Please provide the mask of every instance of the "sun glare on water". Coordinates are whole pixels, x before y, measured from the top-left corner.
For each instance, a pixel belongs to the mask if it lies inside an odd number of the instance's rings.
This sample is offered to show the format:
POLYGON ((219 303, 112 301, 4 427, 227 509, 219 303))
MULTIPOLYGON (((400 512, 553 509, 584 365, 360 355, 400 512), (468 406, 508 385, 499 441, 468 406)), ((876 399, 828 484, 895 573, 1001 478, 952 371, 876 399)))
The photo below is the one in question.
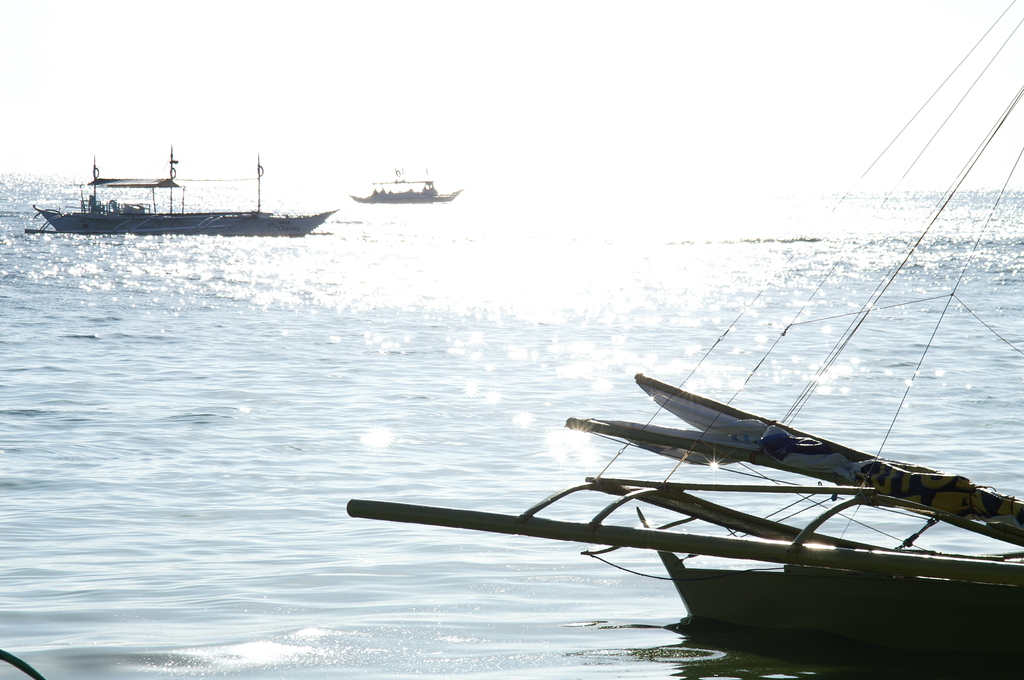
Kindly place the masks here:
POLYGON ((585 466, 591 466, 595 464, 597 459, 597 454, 592 445, 590 436, 583 432, 563 430, 553 430, 546 435, 546 442, 549 454, 560 464, 578 463, 585 466))
POLYGON ((221 667, 243 668, 248 667, 256 668, 270 666, 311 654, 316 650, 312 647, 303 645, 290 645, 267 641, 258 641, 229 646, 217 647, 194 651, 197 658, 221 667))
POLYGON ((382 428, 374 428, 361 436, 360 440, 363 445, 369 448, 378 449, 384 449, 389 447, 393 440, 392 434, 389 430, 382 428))
POLYGON ((521 428, 528 428, 532 423, 534 419, 532 414, 523 412, 525 413, 519 413, 514 416, 512 420, 513 424, 521 428))

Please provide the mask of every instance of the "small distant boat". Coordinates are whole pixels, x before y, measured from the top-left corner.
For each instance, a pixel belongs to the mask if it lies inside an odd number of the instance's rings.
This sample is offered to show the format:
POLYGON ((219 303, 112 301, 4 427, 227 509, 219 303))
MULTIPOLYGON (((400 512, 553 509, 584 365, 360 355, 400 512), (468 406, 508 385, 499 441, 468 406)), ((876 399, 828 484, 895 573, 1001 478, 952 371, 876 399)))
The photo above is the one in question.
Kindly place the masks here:
POLYGON ((364 197, 349 195, 354 201, 361 203, 409 204, 432 203, 445 203, 453 201, 463 190, 461 189, 451 193, 442 194, 437 191, 432 180, 404 180, 402 170, 396 170, 397 180, 386 182, 376 182, 372 193, 364 197))
MULTIPOLYGON (((64 212, 59 209, 33 207, 46 221, 46 226, 38 229, 25 228, 26 234, 55 233, 96 235, 134 234, 139 235, 194 235, 302 237, 309 234, 326 221, 336 210, 311 215, 297 216, 275 215, 261 210, 259 184, 257 193, 257 207, 255 211, 219 212, 185 212, 183 191, 180 212, 174 212, 174 189, 184 187, 176 181, 176 161, 171 150, 169 177, 162 179, 110 179, 101 177, 94 160, 93 169, 92 192, 87 199, 83 196, 79 212, 64 212), (124 189, 151 189, 150 203, 125 203, 114 200, 101 201, 97 197, 97 187, 124 189), (156 204, 156 189, 168 189, 168 212, 158 212, 156 204)), ((257 179, 259 183, 263 174, 263 167, 257 163, 257 179)))

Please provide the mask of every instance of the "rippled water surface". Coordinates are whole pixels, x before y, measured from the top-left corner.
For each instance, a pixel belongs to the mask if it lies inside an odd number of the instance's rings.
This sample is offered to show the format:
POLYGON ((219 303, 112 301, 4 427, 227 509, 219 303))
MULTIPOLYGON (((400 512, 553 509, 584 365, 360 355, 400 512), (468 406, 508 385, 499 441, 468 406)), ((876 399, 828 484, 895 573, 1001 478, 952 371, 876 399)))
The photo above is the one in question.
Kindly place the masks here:
MULTIPOLYGON (((647 420, 656 413, 632 378, 638 371, 728 401, 761 363, 734 405, 770 417, 782 417, 848 323, 848 318, 923 228, 930 197, 897 200, 879 213, 870 199, 849 200, 833 215, 826 199, 785 199, 757 212, 681 212, 674 229, 639 224, 599 230, 565 219, 495 211, 466 200, 445 206, 346 206, 314 236, 301 239, 34 236, 31 203, 72 205, 78 195, 54 179, 0 177, 0 459, 3 463, 0 647, 26 659, 48 678, 256 677, 703 678, 861 677, 870 655, 848 648, 836 657, 817 645, 801 654, 697 640, 668 628, 687 614, 668 582, 655 555, 623 550, 606 557, 634 574, 578 554, 585 546, 352 519, 344 511, 349 498, 370 498, 514 513, 603 469, 620 447, 563 429, 567 416, 647 420)), ((967 271, 883 452, 891 457, 954 471, 1009 493, 1024 493, 1016 443, 1022 415, 1024 324, 1018 209, 1006 206, 982 232, 992 195, 968 195, 931 232, 886 299, 912 303, 873 314, 795 422, 799 428, 877 453, 953 285, 967 271)), ((662 479, 672 464, 652 454, 629 449, 609 469, 614 476, 662 479)), ((743 481, 729 471, 690 467, 674 474, 677 481, 743 481)), ((570 498, 552 515, 586 522, 601 505, 570 498)), ((894 661, 871 677, 911 677, 913 673, 894 661)), ((938 533, 932 546, 961 551, 975 548, 938 533)), ((900 531, 899 520, 882 519, 882 529, 900 531)))

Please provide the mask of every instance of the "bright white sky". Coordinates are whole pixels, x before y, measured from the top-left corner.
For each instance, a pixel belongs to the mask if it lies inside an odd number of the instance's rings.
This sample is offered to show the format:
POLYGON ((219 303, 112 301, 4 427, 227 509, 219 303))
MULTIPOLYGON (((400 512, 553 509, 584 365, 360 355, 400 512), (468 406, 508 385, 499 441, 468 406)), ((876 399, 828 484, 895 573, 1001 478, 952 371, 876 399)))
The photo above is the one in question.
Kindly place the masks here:
MULTIPOLYGON (((0 172, 59 173, 88 179, 94 154, 106 176, 162 175, 168 149, 173 143, 181 177, 252 176, 257 152, 271 178, 295 184, 321 184, 341 198, 403 167, 410 176, 428 170, 442 190, 466 187, 465 199, 515 203, 556 194, 563 203, 644 197, 659 209, 750 193, 844 192, 993 23, 1011 0, 920 0, 669 2, 304 2, 71 2, 6 0, 3 10, 0 172)), ((1019 67, 1005 82, 985 120, 985 128, 1024 79, 1019 67)), ((1010 29, 1024 14, 1015 5, 1010 29)))

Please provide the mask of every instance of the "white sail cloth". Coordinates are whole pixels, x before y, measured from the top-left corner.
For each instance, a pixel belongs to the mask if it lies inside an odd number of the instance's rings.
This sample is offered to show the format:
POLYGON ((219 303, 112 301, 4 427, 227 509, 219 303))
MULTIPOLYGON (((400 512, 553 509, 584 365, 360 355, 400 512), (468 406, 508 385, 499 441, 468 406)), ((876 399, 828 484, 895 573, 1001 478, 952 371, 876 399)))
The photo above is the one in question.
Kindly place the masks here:
POLYGON ((658 404, 687 423, 702 431, 714 432, 731 437, 736 437, 738 441, 755 444, 763 435, 768 423, 755 419, 742 419, 730 416, 718 410, 661 390, 652 385, 639 383, 640 387, 658 404))
MULTIPOLYGON (((712 407, 662 390, 653 385, 637 383, 657 403, 670 413, 702 431, 683 430, 663 428, 665 434, 690 438, 711 445, 719 444, 747 450, 760 450, 764 439, 781 434, 796 437, 784 428, 753 418, 737 418, 712 407)), ((812 473, 832 473, 849 483, 855 483, 861 465, 839 452, 819 453, 788 452, 776 457, 785 465, 812 473)), ((703 454, 677 448, 642 445, 646 449, 693 464, 726 464, 734 461, 726 457, 703 454)), ((645 426, 646 431, 656 431, 656 426, 645 426)))
MULTIPOLYGON (((746 435, 737 438, 730 434, 713 430, 703 431, 689 430, 623 421, 605 421, 612 425, 627 430, 633 430, 639 433, 662 435, 678 439, 692 441, 693 445, 704 444, 702 448, 711 447, 716 449, 720 447, 744 450, 754 452, 759 450, 757 444, 746 441, 746 435)), ((682 460, 692 464, 728 464, 736 461, 725 452, 715 453, 694 450, 690 448, 676 447, 629 439, 637 446, 661 455, 682 460)))

